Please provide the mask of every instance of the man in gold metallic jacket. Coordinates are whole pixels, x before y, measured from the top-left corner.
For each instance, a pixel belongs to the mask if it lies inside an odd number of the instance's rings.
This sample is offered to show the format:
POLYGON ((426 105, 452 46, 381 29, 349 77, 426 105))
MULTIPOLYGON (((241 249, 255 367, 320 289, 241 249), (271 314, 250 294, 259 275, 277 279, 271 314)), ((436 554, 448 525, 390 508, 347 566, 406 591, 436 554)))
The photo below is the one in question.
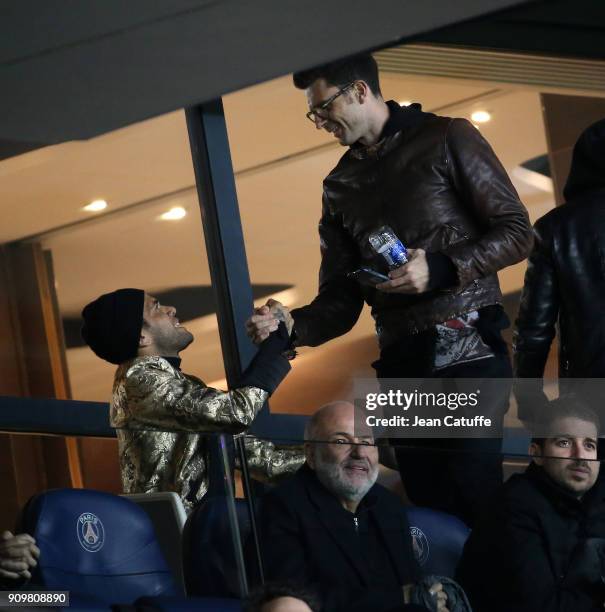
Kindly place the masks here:
MULTIPOLYGON (((193 335, 178 322, 175 307, 161 305, 158 300, 139 289, 122 289, 102 296, 84 308, 82 334, 86 342, 98 356, 119 366, 115 374, 110 413, 111 424, 117 429, 123 487, 126 493, 174 491, 179 494, 187 511, 200 501, 209 489, 209 451, 204 433, 242 434, 249 427, 266 400, 290 370, 289 362, 280 354, 287 348, 289 340, 283 325, 264 343, 243 376, 238 388, 225 392, 208 387, 198 378, 181 372, 179 353, 193 341, 193 335)), ((296 471, 304 461, 303 453, 293 450, 277 450, 272 443, 247 436, 244 442, 252 476, 266 480, 296 471)))

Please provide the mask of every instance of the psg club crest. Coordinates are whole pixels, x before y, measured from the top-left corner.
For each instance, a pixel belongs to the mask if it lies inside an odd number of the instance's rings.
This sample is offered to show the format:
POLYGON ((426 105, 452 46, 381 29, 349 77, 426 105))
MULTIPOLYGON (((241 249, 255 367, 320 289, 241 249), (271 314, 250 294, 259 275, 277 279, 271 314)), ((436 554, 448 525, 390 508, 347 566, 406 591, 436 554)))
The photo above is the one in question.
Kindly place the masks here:
POLYGON ((410 532, 412 539, 412 543, 414 554, 420 566, 423 567, 428 559, 430 550, 429 549, 429 543, 427 538, 423 531, 419 528, 411 525, 410 532))
POLYGON ((77 529, 78 539, 82 547, 89 552, 96 552, 102 548, 105 539, 104 528, 102 522, 95 514, 89 513, 82 513, 77 520, 77 529))

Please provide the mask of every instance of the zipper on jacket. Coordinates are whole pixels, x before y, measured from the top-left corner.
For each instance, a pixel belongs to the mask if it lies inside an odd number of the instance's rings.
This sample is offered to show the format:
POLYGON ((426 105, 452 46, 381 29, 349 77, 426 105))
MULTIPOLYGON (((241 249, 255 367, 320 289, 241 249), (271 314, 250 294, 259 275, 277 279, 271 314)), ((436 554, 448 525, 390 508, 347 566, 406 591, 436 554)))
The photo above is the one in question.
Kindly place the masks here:
POLYGON ((355 532, 358 533, 359 525, 358 517, 356 516, 354 516, 353 519, 355 532))
POLYGON ((457 234, 458 238, 451 243, 450 246, 457 244, 462 241, 470 239, 470 235, 466 232, 460 228, 452 224, 444 223, 444 227, 446 227, 453 231, 457 234))

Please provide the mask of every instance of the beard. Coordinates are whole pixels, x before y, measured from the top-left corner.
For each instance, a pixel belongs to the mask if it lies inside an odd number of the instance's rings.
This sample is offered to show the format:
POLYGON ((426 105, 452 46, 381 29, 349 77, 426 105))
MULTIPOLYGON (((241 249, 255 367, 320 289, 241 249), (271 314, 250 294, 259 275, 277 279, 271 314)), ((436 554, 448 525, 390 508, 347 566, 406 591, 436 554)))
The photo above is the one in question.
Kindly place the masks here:
POLYGON ((378 465, 371 466, 367 460, 368 472, 366 473, 361 472, 358 477, 352 477, 345 472, 346 463, 358 463, 365 460, 357 460, 349 459, 342 464, 335 463, 324 460, 320 449, 317 450, 315 457, 315 473, 322 484, 339 499, 343 499, 358 502, 362 499, 376 482, 378 474, 378 465))
POLYGON ((183 350, 193 342, 194 338, 192 334, 187 330, 183 328, 175 328, 174 330, 170 330, 167 332, 164 330, 157 332, 154 337, 154 343, 160 354, 170 354, 173 352, 179 352, 183 350))

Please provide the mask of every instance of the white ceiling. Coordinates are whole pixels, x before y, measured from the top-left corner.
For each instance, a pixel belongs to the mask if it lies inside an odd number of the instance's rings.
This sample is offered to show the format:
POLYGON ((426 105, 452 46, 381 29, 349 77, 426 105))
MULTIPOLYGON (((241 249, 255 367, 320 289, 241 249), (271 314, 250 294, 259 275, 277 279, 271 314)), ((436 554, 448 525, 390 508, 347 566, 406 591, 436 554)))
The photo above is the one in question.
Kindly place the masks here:
MULTIPOLYGON (((82 142, 74 142, 38 150, 0 163, 0 243, 38 234, 46 248, 52 249, 61 311, 65 315, 76 315, 85 303, 101 293, 122 286, 140 286, 152 292, 174 286, 210 283, 184 117, 179 111, 82 142), (188 215, 180 221, 159 221, 158 216, 176 204, 187 208, 188 215), (91 216, 80 208, 97 197, 109 201, 107 212, 91 216)), ((315 296, 319 253, 316 229, 320 211, 322 177, 334 166, 343 151, 328 134, 316 131, 305 118, 305 96, 293 88, 289 78, 281 78, 225 96, 224 102, 251 278, 253 283, 280 283, 294 286, 283 299, 291 305, 303 305, 315 296)), ((424 109, 468 118, 474 109, 487 109, 494 119, 481 127, 515 183, 534 220, 554 205, 552 193, 533 187, 515 176, 514 168, 524 161, 547 152, 538 92, 532 88, 385 73, 382 80, 384 97, 422 102, 424 109)), ((186 369, 211 382, 224 377, 214 316, 188 323, 198 340, 184 353, 186 369)), ((75 398, 104 400, 108 398, 113 370, 84 348, 67 351, 75 398)), ((372 323, 366 311, 357 327, 345 338, 330 344, 329 351, 373 334, 372 323)), ((505 292, 517 290, 522 284, 524 263, 504 271, 501 276, 505 292)), ((321 354, 321 348, 308 351, 301 364, 321 354)))

